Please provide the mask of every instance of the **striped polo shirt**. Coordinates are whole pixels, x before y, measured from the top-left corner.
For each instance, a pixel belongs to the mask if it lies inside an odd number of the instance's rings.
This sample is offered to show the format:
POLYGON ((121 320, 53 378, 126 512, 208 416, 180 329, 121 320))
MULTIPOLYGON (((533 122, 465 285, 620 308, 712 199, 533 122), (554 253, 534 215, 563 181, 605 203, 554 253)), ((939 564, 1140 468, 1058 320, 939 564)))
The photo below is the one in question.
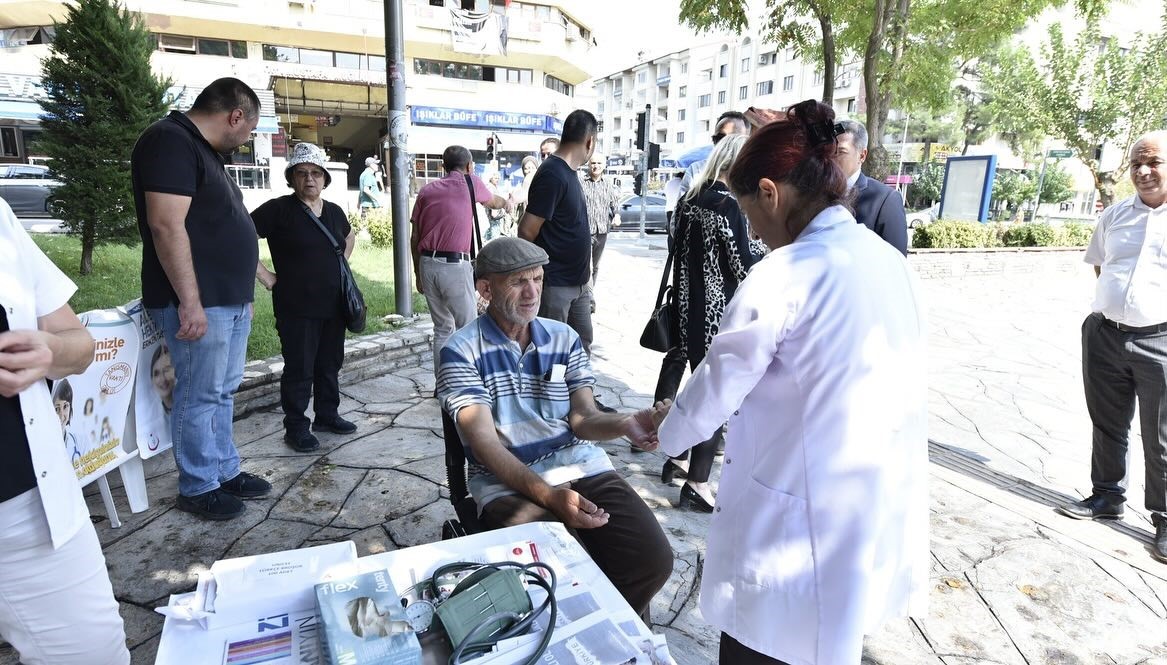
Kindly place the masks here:
MULTIPOLYGON (((578 335, 564 323, 536 317, 530 324, 530 341, 525 351, 504 334, 488 313, 484 314, 452 335, 440 352, 440 366, 437 378, 438 397, 446 411, 457 421, 457 413, 468 405, 481 404, 491 409, 500 442, 549 485, 557 485, 612 470, 607 454, 598 446, 575 436, 568 423, 571 392, 596 384, 588 359, 578 335)), ((515 494, 475 459, 469 445, 462 439, 469 466, 468 486, 480 509, 498 497, 515 494)))

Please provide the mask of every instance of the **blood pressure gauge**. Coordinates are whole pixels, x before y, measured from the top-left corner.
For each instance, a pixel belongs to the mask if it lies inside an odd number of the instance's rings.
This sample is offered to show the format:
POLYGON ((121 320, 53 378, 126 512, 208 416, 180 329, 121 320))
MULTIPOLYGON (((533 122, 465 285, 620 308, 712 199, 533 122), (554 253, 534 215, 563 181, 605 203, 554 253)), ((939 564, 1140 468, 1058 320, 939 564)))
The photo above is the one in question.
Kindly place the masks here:
POLYGON ((406 616, 410 625, 415 632, 420 633, 428 630, 431 626, 435 612, 435 607, 433 603, 427 600, 422 599, 409 604, 405 609, 406 616))

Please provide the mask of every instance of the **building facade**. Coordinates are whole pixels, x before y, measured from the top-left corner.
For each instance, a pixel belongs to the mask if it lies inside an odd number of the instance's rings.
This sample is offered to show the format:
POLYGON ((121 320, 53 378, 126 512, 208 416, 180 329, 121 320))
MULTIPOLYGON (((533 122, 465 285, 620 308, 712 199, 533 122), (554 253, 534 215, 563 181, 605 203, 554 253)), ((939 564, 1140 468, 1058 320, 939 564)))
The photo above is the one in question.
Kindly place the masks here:
MULTIPOLYGON (((725 111, 744 111, 751 106, 762 108, 784 108, 805 99, 821 97, 823 78, 819 67, 795 55, 794 49, 778 48, 753 36, 708 40, 686 49, 642 61, 627 69, 595 79, 596 113, 602 124, 598 147, 616 163, 634 157, 638 113, 651 106, 650 141, 660 145, 663 165, 688 150, 709 144, 717 118, 725 111)), ((861 63, 846 63, 839 67, 836 75, 835 108, 842 117, 857 116, 861 86, 861 63)))
MULTIPOLYGON (((387 109, 384 6, 381 0, 122 0, 128 10, 139 13, 158 44, 151 61, 156 73, 171 78, 169 105, 184 111, 207 83, 222 76, 234 76, 250 84, 261 98, 261 120, 251 141, 232 156, 230 168, 243 189, 286 192, 282 172, 290 147, 299 140, 321 144, 335 164, 334 175, 343 175, 353 188, 368 156, 384 159, 387 109)), ((562 118, 574 108, 575 88, 591 76, 577 65, 594 45, 589 26, 554 2, 491 0, 397 0, 403 4, 408 115, 408 149, 414 156, 414 185, 442 176, 440 154, 447 145, 463 144, 484 162, 487 136, 494 136, 499 145, 499 168, 509 172, 547 136, 559 134, 562 118)), ((0 162, 37 162, 39 157, 35 142, 39 124, 40 61, 50 53, 54 22, 65 17, 65 3, 58 0, 0 0, 0 162)))

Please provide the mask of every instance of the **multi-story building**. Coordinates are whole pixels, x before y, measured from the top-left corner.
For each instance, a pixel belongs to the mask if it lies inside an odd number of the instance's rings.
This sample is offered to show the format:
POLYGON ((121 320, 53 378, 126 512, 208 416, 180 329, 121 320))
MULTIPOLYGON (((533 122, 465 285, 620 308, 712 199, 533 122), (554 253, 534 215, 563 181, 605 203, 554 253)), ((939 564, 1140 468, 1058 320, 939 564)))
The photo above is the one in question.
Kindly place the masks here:
MULTIPOLYGON (((729 110, 743 111, 751 106, 763 108, 783 108, 803 100, 821 97, 823 79, 820 68, 796 56, 793 49, 781 49, 761 41, 755 36, 709 40, 686 49, 642 61, 630 68, 596 79, 597 116, 603 123, 597 148, 616 162, 633 154, 637 127, 636 115, 651 105, 651 127, 649 140, 660 145, 663 164, 691 148, 708 144, 718 115, 729 110)), ((836 76, 835 108, 842 115, 856 115, 860 87, 860 63, 849 63, 839 67, 836 76)))
MULTIPOLYGON (((233 155, 230 168, 244 189, 284 191, 282 169, 291 144, 307 140, 323 146, 352 187, 371 154, 384 158, 387 108, 384 7, 381 0, 122 0, 127 9, 141 14, 158 47, 151 60, 156 73, 171 78, 170 104, 184 110, 207 83, 222 76, 236 76, 255 88, 261 99, 261 119, 251 141, 233 155)), ((458 0, 397 0, 403 3, 407 98, 410 120, 408 148, 414 155, 415 183, 441 176, 440 154, 447 145, 463 144, 483 162, 487 136, 496 136, 501 148, 499 165, 505 172, 515 168, 523 155, 534 153, 542 139, 561 131, 561 118, 574 108, 575 87, 590 77, 577 63, 586 62, 593 42, 589 27, 554 1, 458 0)), ((39 129, 40 61, 49 54, 54 22, 64 18, 66 3, 61 0, 0 0, 0 161, 37 161, 36 136, 39 129)))

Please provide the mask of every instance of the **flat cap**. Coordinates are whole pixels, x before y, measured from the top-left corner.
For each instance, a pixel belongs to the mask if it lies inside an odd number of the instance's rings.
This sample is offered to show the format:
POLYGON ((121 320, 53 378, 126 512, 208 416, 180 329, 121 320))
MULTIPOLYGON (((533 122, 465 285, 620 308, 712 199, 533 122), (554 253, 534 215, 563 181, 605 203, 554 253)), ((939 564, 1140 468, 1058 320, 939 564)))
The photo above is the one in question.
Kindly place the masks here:
POLYGON ((537 245, 520 238, 503 236, 485 243, 474 261, 474 278, 478 279, 491 274, 508 274, 547 264, 549 260, 547 253, 537 245))

